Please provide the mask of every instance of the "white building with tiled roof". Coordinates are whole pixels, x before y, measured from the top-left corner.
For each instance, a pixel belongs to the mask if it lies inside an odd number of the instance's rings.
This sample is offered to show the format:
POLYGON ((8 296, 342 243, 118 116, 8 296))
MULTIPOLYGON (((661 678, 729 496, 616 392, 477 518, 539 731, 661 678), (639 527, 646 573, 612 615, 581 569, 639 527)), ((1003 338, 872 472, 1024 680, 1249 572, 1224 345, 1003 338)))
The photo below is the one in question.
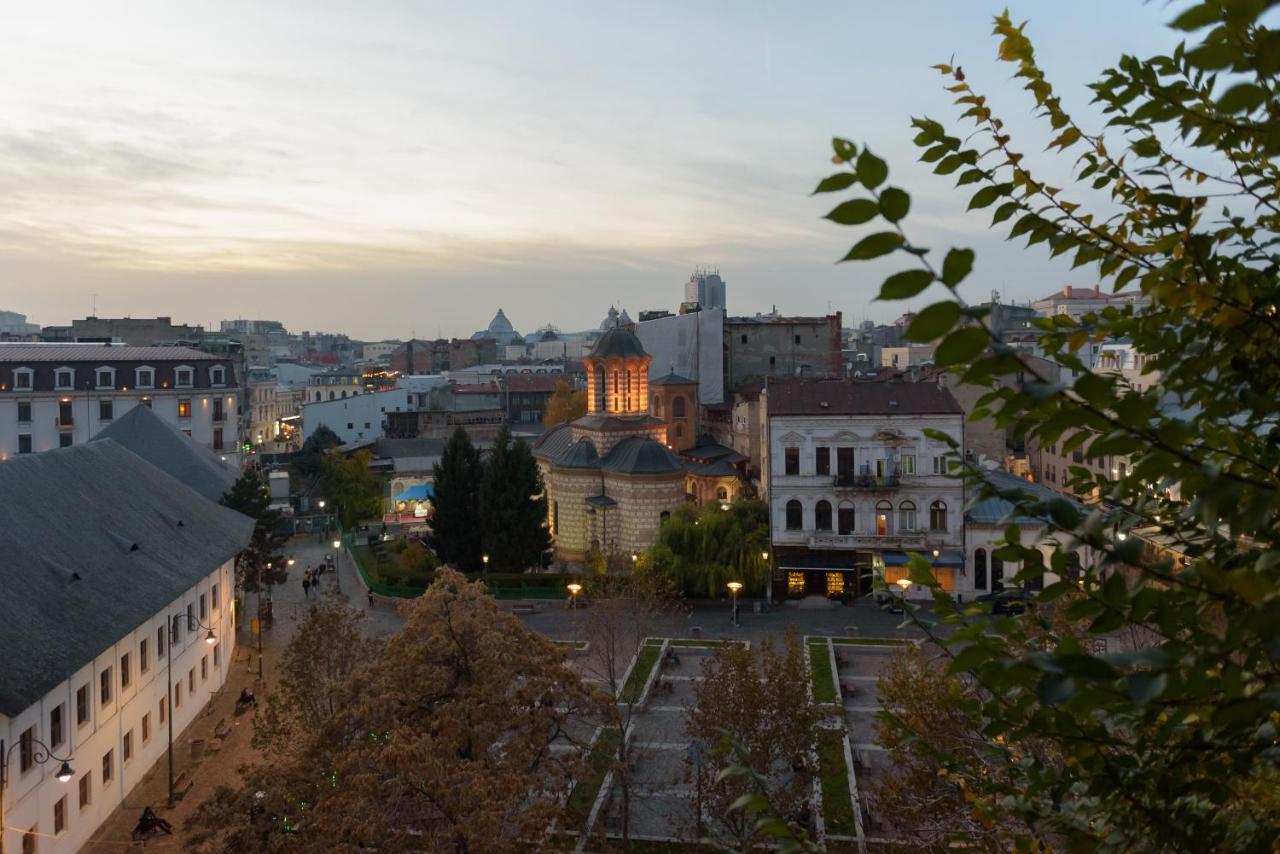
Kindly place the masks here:
POLYGON ((180 346, 155 346, 139 347, 125 345, 0 343, 0 459, 85 443, 137 405, 146 406, 201 445, 234 463, 239 453, 239 385, 232 359, 180 346))

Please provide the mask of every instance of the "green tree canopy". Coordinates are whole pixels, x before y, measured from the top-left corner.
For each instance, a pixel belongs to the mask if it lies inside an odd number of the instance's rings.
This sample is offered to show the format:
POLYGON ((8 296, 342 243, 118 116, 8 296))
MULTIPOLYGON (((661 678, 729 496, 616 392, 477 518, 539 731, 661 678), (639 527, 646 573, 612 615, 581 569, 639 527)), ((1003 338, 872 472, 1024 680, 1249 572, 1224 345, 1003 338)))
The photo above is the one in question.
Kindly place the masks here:
POLYGON ((453 566, 465 572, 478 572, 482 567, 482 536, 480 506, 481 465, 479 455, 465 430, 459 427, 451 434, 438 464, 434 468, 434 512, 429 543, 442 563, 453 566))
POLYGON ((306 439, 294 460, 294 465, 300 474, 313 478, 321 473, 323 456, 326 452, 342 444, 340 437, 330 428, 322 424, 306 439))
POLYGON ((255 520, 255 526, 249 544, 239 555, 236 562, 238 584, 246 591, 257 592, 264 586, 283 583, 287 576, 283 548, 288 538, 282 527, 282 516, 279 511, 270 509, 270 496, 269 487, 263 470, 255 467, 245 471, 222 498, 221 503, 255 520))
MULTIPOLYGON (((1104 128, 1086 128, 1046 78, 1023 26, 1002 15, 995 19, 999 58, 1012 65, 1053 138, 1046 155, 1036 156, 1016 140, 973 79, 952 61, 936 67, 974 127, 953 133, 933 118, 913 120, 923 160, 964 187, 970 210, 992 209, 991 225, 1095 275, 1112 291, 1136 287, 1146 304, 1110 307, 1082 318, 1059 315, 1037 321, 1040 350, 1066 370, 1047 376, 991 328, 986 307, 971 305, 961 292, 977 260, 969 249, 932 250, 913 234, 908 193, 891 185, 887 162, 846 139, 834 139, 835 161, 847 167, 819 183, 818 192, 854 191, 827 216, 839 224, 867 226, 845 258, 900 260, 904 268, 883 281, 880 300, 909 300, 931 286, 944 297, 919 311, 905 333, 910 340, 937 342, 936 362, 977 385, 1017 376, 984 396, 973 418, 990 418, 1011 435, 1125 466, 1071 465, 1069 487, 1094 499, 1087 507, 1007 491, 1019 514, 1049 520, 1058 542, 1035 549, 1012 523, 997 556, 1022 565, 1016 583, 1053 573, 1033 612, 993 623, 935 589, 935 615, 953 630, 945 644, 951 672, 972 678, 974 688, 956 697, 983 749, 952 751, 888 711, 907 739, 936 752, 954 798, 1001 823, 1023 845, 1118 851, 1269 850, 1280 836, 1277 730, 1280 725, 1280 399, 1280 169, 1280 35, 1260 19, 1268 3, 1210 1, 1182 7, 1172 27, 1193 36, 1165 56, 1122 58, 1090 88, 1107 119, 1104 128), (1085 358, 1088 346, 1112 339, 1125 339, 1155 376, 1154 383, 1136 385, 1085 358), (1074 178, 1061 188, 1044 181, 1039 160, 1057 160, 1074 178), (1068 553, 1095 554, 1078 581, 1067 577, 1068 553), (1115 649, 1119 630, 1150 638, 1148 644, 1115 649), (1054 609, 1086 627, 1082 633, 1062 631, 1054 609)), ((996 494, 977 469, 967 471, 974 492, 996 494)), ((925 562, 916 560, 911 580, 934 587, 925 562)), ((913 619, 932 633, 937 627, 918 613, 913 619)))
POLYGON ((343 528, 348 530, 363 521, 376 517, 381 517, 383 508, 382 487, 370 469, 373 454, 365 449, 345 456, 333 449, 323 455, 321 469, 322 487, 333 506, 343 528))
POLYGON ((746 595, 761 595, 768 580, 768 559, 763 557, 770 549, 767 505, 762 502, 740 500, 728 505, 709 504, 702 507, 684 506, 674 511, 661 527, 658 542, 644 553, 637 562, 636 571, 647 583, 678 590, 689 596, 725 596, 727 583, 732 580, 743 582, 746 595))

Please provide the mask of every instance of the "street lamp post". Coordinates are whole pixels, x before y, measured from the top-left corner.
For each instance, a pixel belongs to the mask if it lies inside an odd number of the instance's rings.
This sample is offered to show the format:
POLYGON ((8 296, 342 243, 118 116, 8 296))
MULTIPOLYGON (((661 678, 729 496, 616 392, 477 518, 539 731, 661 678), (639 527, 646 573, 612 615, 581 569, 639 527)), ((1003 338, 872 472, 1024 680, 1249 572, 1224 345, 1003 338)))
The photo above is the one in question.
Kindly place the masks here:
POLYGON ((483 573, 487 576, 488 565, 490 561, 490 557, 487 553, 482 555, 483 573))
POLYGON ((726 585, 731 592, 732 602, 732 619, 735 626, 739 626, 737 599, 737 595, 744 585, 740 582, 736 581, 731 581, 726 585))
POLYGON ((576 608, 577 597, 583 586, 575 582, 567 585, 567 588, 571 595, 571 599, 570 606, 571 610, 576 608))
POLYGON ((335 551, 334 560, 335 585, 337 593, 341 593, 340 580, 340 572, 339 565, 341 542, 341 538, 333 540, 333 546, 335 551))
POLYGON ((766 573, 766 583, 765 587, 766 593, 766 610, 771 610, 772 602, 772 586, 773 574, 772 569, 769 563, 770 551, 764 550, 761 554, 762 559, 766 573))
MULTIPOLYGON (((193 625, 206 630, 205 644, 212 646, 218 643, 212 627, 204 624, 197 618, 189 614, 176 614, 169 621, 169 634, 166 646, 166 679, 167 701, 166 717, 168 737, 167 754, 168 776, 168 805, 171 809, 174 804, 173 724, 174 718, 172 668, 172 649, 176 639, 178 620, 187 619, 189 632, 194 632, 193 625)), ((262 648, 261 644, 262 630, 261 620, 259 617, 259 678, 262 674, 262 648)))
MULTIPOLYGON (((73 778, 74 772, 69 763, 71 757, 58 757, 47 744, 40 740, 32 738, 26 749, 30 752, 30 761, 36 764, 45 764, 51 761, 60 762, 61 764, 55 776, 60 783, 66 783, 73 778)), ((22 741, 6 747, 4 739, 0 739, 0 854, 5 851, 5 836, 7 828, 5 791, 8 778, 8 763, 13 751, 23 747, 22 741)))

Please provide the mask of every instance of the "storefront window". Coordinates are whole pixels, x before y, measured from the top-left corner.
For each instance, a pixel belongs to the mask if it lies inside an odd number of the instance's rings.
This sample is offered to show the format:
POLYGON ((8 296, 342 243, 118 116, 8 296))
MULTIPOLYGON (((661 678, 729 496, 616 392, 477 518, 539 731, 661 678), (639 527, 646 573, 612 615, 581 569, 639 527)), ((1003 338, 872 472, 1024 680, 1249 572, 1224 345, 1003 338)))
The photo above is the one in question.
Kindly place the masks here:
POLYGON ((803 595, 805 587, 805 580, 803 572, 788 572, 787 577, 787 591, 789 595, 803 595))
POLYGON ((842 572, 826 572, 826 591, 829 596, 836 596, 843 595, 844 591, 844 576, 842 572))

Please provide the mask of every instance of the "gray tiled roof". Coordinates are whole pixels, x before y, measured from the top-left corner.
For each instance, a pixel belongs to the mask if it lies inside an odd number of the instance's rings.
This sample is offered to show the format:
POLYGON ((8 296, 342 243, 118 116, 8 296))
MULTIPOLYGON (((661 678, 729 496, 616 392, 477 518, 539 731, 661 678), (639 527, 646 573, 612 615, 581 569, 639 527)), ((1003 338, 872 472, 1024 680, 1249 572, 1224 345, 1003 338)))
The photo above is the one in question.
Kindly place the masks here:
POLYGON ((0 464, 0 527, 6 538, 0 574, 0 714, 17 715, 236 554, 249 542, 254 521, 207 499, 110 439, 21 457, 0 464))
POLYGON ((663 474, 683 471, 682 465, 672 452, 661 443, 649 437, 633 436, 619 442, 604 458, 603 467, 605 471, 626 474, 663 474))
POLYGON ((531 448, 535 457, 543 459, 555 460, 567 450, 572 440, 572 429, 569 423, 563 423, 550 428, 541 434, 532 444, 531 448))
POLYGON ((589 356, 595 359, 620 358, 643 358, 646 353, 638 337, 628 329, 614 328, 604 333, 596 343, 589 356))
POLYGON ((221 460, 219 456, 182 433, 177 426, 163 419, 146 406, 135 406, 95 436, 93 442, 110 439, 115 441, 210 500, 219 502, 239 477, 236 469, 221 460))
MULTIPOLYGON (((1011 516, 1014 510, 1014 503, 1002 497, 995 496, 979 499, 965 511, 966 520, 976 524, 997 525, 1013 523, 1044 525, 1046 520, 1029 517, 1024 515, 1011 516)), ((1003 470, 991 470, 983 473, 984 479, 994 487, 1001 490, 1017 490, 1031 499, 1040 501, 1056 499, 1072 500, 1064 497, 1042 485, 1029 481, 1003 470)))
POLYGON ((180 346, 136 346, 120 345, 0 343, 0 362, 57 362, 62 363, 85 362, 117 362, 128 361, 151 362, 175 361, 179 362, 212 360, 225 361, 227 357, 180 346))

